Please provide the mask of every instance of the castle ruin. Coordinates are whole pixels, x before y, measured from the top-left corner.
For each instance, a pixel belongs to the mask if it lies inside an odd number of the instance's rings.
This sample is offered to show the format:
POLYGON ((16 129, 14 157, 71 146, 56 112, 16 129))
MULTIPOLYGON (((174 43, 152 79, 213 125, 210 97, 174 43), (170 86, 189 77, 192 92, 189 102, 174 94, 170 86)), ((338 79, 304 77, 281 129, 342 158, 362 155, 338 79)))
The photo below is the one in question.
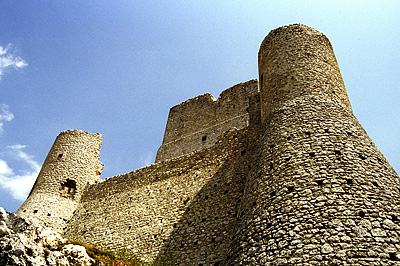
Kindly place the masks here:
POLYGON ((63 131, 55 140, 29 196, 16 213, 24 217, 38 217, 69 238, 112 250, 125 250, 147 260, 166 258, 180 265, 395 265, 400 261, 400 190, 399 177, 354 116, 331 44, 321 32, 304 25, 296 24, 273 29, 261 44, 258 57, 259 79, 236 85, 222 92, 217 100, 210 94, 201 95, 171 108, 162 144, 157 153, 156 163, 132 172, 100 180, 103 165, 99 162, 101 135, 75 130, 63 131))

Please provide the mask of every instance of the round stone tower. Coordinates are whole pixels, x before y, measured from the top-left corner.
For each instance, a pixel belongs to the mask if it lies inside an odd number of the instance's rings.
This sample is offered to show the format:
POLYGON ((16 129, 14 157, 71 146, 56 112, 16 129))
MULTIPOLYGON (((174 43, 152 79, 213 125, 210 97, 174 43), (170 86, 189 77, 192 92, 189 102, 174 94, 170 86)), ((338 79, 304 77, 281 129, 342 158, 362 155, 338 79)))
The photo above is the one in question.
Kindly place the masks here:
POLYGON ((400 186, 399 177, 372 141, 354 116, 330 42, 322 33, 304 25, 290 25, 273 30, 263 41, 259 53, 259 85, 261 98, 262 133, 259 140, 260 146, 259 168, 249 173, 244 197, 240 223, 226 265, 394 265, 399 261, 400 225, 400 186))
POLYGON ((23 217, 36 217, 45 221, 48 225, 57 230, 61 230, 66 222, 72 215, 78 204, 86 186, 94 183, 99 180, 103 165, 99 161, 100 150, 102 139, 100 134, 92 134, 78 130, 69 130, 60 133, 56 139, 45 161, 34 185, 27 199, 17 211, 16 213, 23 217))

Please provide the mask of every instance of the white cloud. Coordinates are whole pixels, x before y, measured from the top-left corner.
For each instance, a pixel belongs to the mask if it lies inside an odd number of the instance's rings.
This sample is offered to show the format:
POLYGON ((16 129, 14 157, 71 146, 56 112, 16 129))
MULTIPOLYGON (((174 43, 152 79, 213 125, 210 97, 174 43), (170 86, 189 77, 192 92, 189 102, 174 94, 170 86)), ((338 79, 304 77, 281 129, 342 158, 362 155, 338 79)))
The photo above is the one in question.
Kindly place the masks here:
POLYGON ((33 159, 34 158, 22 150, 27 146, 23 145, 14 145, 12 146, 7 146, 7 149, 14 160, 22 161, 28 165, 27 169, 19 170, 17 174, 13 169, 10 168, 5 160, 0 160, 0 185, 3 189, 8 190, 13 198, 21 202, 25 200, 33 185, 40 170, 40 165, 33 159))
POLYGON ((14 117, 14 116, 9 110, 9 106, 5 104, 1 104, 0 107, 1 112, 0 115, 0 132, 4 131, 3 130, 3 125, 4 125, 3 121, 11 121, 14 117))
POLYGON ((6 69, 11 67, 16 68, 22 68, 28 66, 27 62, 20 57, 14 54, 12 47, 13 47, 12 44, 8 44, 4 49, 1 45, 0 48, 0 80, 6 69))

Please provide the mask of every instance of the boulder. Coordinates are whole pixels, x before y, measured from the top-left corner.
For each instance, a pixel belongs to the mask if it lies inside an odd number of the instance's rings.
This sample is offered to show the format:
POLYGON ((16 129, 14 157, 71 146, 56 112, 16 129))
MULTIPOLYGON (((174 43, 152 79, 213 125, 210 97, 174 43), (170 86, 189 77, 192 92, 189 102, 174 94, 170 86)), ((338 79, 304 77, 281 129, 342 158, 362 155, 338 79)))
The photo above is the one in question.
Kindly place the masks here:
POLYGON ((10 214, 0 207, 0 265, 11 265, 26 266, 24 265, 40 266, 47 265, 58 266, 81 265, 85 266, 94 265, 94 260, 88 256, 85 247, 71 244, 67 244, 67 239, 63 238, 60 234, 47 227, 43 222, 35 218, 25 219, 14 214, 10 214))

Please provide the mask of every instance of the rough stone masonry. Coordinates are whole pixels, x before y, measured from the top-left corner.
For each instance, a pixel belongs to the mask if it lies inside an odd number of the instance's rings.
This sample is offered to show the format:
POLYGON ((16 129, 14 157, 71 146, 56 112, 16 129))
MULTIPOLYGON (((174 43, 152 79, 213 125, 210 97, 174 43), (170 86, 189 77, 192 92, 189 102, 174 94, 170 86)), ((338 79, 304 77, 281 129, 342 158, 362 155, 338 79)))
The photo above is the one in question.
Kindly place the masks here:
POLYGON ((321 32, 304 25, 296 24, 273 29, 261 44, 258 60, 260 79, 238 84, 224 91, 217 100, 209 94, 202 95, 171 108, 163 142, 158 152, 155 164, 132 172, 101 180, 102 164, 98 161, 102 135, 73 130, 63 132, 57 137, 27 200, 17 211, 18 216, 39 218, 69 238, 112 250, 125 250, 145 259, 165 258, 181 265, 400 265, 400 246, 399 177, 354 116, 331 44, 321 32))

